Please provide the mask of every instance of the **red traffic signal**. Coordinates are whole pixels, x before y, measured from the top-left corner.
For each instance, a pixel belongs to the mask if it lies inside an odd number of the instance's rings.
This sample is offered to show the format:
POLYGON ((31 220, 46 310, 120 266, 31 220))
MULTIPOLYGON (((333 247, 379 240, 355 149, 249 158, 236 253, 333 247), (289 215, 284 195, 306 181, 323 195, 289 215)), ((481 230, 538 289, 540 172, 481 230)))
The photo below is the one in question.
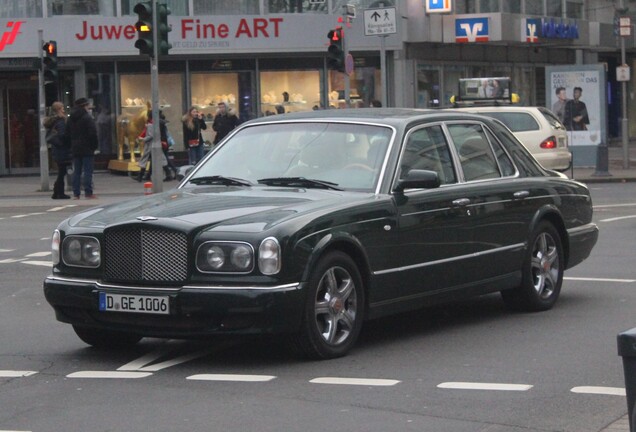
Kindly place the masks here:
POLYGON ((345 61, 344 38, 344 32, 341 26, 329 31, 328 36, 330 43, 327 54, 327 65, 328 69, 335 70, 341 72, 345 72, 345 61))

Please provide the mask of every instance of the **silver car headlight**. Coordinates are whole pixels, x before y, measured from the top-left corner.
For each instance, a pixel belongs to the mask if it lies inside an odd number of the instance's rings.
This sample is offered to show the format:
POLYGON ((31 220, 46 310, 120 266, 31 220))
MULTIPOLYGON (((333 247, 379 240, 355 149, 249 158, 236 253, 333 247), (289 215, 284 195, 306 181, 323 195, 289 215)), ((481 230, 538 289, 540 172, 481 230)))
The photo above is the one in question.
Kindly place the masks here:
POLYGON ((281 268, 281 255, 280 246, 276 238, 272 237, 264 239, 259 248, 258 264, 260 272, 266 275, 270 275, 277 274, 281 268))
POLYGON ((101 262, 101 249, 99 241, 95 237, 83 236, 77 236, 76 235, 65 237, 62 243, 61 254, 62 261, 68 266, 96 268, 100 266, 101 262))
POLYGON ((202 272, 207 273, 227 272, 228 273, 247 273, 251 272, 254 266, 254 251, 252 247, 249 243, 237 242, 219 242, 213 241, 202 244, 197 251, 196 262, 197 269, 202 272))

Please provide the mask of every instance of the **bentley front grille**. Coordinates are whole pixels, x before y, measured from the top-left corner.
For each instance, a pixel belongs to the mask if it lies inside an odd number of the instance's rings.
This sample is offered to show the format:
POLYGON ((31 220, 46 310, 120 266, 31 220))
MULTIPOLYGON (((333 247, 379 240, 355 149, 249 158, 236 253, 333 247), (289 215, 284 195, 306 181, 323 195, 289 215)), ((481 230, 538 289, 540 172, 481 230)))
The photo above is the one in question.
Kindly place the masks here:
POLYGON ((142 283, 152 282, 163 283, 182 283, 187 279, 188 269, 187 235, 181 232, 142 227, 118 227, 105 230, 103 248, 104 280, 113 282, 142 283))

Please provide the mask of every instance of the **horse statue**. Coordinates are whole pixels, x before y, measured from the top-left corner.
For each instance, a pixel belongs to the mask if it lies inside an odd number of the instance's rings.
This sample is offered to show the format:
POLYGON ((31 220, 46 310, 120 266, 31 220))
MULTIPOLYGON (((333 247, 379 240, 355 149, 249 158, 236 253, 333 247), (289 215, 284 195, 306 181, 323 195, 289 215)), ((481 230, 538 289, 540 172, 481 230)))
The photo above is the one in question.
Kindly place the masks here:
POLYGON ((147 113, 150 109, 150 105, 148 102, 146 109, 142 109, 136 115, 126 114, 122 114, 118 117, 117 122, 118 159, 120 161, 124 160, 124 147, 127 145, 130 156, 130 162, 136 162, 135 151, 136 147, 138 147, 139 153, 143 155, 143 140, 139 140, 138 137, 144 129, 147 122, 147 113))

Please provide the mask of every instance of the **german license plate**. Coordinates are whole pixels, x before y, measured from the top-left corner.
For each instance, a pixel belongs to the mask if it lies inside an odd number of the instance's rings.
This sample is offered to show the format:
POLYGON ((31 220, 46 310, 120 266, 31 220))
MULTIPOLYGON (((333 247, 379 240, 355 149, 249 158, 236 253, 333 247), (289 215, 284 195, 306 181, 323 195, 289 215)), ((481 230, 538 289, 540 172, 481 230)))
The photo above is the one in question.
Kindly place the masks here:
POLYGON ((105 311, 139 313, 160 314, 170 314, 169 297, 165 296, 128 295, 127 295, 99 292, 99 311, 105 311))

